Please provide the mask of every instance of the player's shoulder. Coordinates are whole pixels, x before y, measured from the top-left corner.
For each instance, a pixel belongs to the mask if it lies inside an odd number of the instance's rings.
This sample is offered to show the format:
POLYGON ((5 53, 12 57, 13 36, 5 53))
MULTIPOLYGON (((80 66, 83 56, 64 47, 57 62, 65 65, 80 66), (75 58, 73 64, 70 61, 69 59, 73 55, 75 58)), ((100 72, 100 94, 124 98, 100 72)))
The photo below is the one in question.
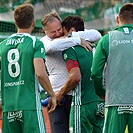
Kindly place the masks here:
POLYGON ((70 55, 74 55, 75 53, 75 46, 73 47, 71 47, 67 49, 62 52, 63 58, 66 59, 66 57, 70 56, 70 55), (68 56, 66 56, 66 55, 67 55, 68 56))
POLYGON ((43 42, 47 41, 51 41, 52 39, 47 36, 47 35, 44 36, 39 39, 43 42))
POLYGON ((3 45, 5 45, 8 39, 7 37, 6 39, 5 39, 1 42, 0 43, 0 47, 3 45))
POLYGON ((42 46, 43 42, 39 39, 41 38, 36 37, 36 43, 41 44, 42 46))
POLYGON ((107 33, 103 35, 99 41, 99 42, 108 40, 109 38, 109 32, 107 32, 107 33))

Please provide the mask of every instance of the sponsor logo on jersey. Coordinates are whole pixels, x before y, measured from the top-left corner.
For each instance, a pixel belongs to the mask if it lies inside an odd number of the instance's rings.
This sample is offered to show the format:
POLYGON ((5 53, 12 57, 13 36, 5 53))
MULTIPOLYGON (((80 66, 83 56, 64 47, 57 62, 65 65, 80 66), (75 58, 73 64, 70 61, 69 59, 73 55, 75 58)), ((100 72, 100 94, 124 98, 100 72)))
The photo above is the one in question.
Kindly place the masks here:
POLYGON ((7 82, 4 84, 4 88, 5 87, 13 86, 24 85, 24 80, 21 80, 17 82, 7 82))
POLYGON ((133 106, 119 106, 117 110, 118 112, 118 114, 122 114, 127 113, 133 114, 133 106))
POLYGON ((133 40, 113 40, 111 44, 111 46, 115 46, 120 44, 124 44, 133 43, 133 40))
POLYGON ((6 118, 10 121, 8 122, 12 122, 16 120, 22 121, 21 117, 22 119, 22 111, 16 111, 14 112, 8 112, 8 117, 6 118))

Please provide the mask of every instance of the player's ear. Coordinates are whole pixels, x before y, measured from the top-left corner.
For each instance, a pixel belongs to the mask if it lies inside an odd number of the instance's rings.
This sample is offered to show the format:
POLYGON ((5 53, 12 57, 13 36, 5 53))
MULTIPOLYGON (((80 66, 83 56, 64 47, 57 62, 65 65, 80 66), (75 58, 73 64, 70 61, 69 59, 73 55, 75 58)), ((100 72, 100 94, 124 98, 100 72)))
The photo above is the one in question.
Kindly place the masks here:
POLYGON ((33 29, 35 27, 36 23, 35 19, 34 21, 33 19, 32 25, 33 29))
POLYGON ((46 28, 42 27, 42 30, 45 35, 45 29, 46 28))
POLYGON ((71 27, 68 33, 70 34, 74 31, 76 31, 74 27, 71 27))
POLYGON ((116 18, 117 25, 118 24, 120 23, 120 19, 118 15, 116 18))
POLYGON ((71 32, 76 31, 74 27, 73 27, 69 30, 71 30, 71 32))
POLYGON ((15 26, 17 26, 16 23, 16 21, 14 21, 15 26))

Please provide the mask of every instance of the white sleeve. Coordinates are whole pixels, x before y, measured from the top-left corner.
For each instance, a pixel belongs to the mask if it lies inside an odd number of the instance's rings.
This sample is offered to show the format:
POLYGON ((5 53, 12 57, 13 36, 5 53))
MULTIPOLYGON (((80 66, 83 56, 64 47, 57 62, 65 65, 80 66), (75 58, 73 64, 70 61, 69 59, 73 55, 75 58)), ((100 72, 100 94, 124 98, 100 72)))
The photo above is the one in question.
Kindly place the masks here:
POLYGON ((98 31, 94 29, 87 30, 87 29, 84 31, 72 32, 72 37, 74 37, 79 36, 79 37, 84 39, 90 42, 95 42, 99 40, 100 40, 101 36, 101 33, 98 31))
POLYGON ((79 37, 80 36, 75 36, 77 37, 73 37, 67 38, 69 37, 64 38, 60 38, 53 40, 51 40, 46 37, 44 37, 40 39, 43 43, 45 48, 46 53, 50 53, 58 51, 62 51, 68 49, 70 47, 74 47, 72 46, 78 45, 82 42, 81 41, 79 37))

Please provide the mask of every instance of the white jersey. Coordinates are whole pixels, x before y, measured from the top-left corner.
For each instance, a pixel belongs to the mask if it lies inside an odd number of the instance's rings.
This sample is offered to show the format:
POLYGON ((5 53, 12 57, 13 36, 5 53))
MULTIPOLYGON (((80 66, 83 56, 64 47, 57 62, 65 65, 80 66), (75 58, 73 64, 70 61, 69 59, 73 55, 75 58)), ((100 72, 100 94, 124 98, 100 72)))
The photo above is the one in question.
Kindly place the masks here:
MULTIPOLYGON (((44 43, 46 54, 46 66, 49 74, 49 78, 54 91, 55 92, 59 91, 61 88, 65 83, 67 79, 69 74, 66 68, 66 65, 62 57, 62 51, 68 48, 73 46, 78 45, 81 43, 80 37, 84 39, 89 41, 91 38, 91 43, 93 40, 93 42, 97 41, 101 38, 101 34, 96 30, 86 30, 83 32, 79 32, 72 34, 72 37, 68 38, 56 39, 52 40, 47 36, 42 37, 40 40, 44 43), (90 36, 93 35, 95 36, 90 36)), ((70 95, 73 93, 69 92, 68 94, 70 95)))
POLYGON ((68 77, 68 72, 66 68, 65 63, 62 57, 62 52, 60 51, 56 51, 58 52, 55 52, 46 56, 46 64, 49 74, 49 78, 53 88, 55 92, 59 90, 65 83, 68 77))

